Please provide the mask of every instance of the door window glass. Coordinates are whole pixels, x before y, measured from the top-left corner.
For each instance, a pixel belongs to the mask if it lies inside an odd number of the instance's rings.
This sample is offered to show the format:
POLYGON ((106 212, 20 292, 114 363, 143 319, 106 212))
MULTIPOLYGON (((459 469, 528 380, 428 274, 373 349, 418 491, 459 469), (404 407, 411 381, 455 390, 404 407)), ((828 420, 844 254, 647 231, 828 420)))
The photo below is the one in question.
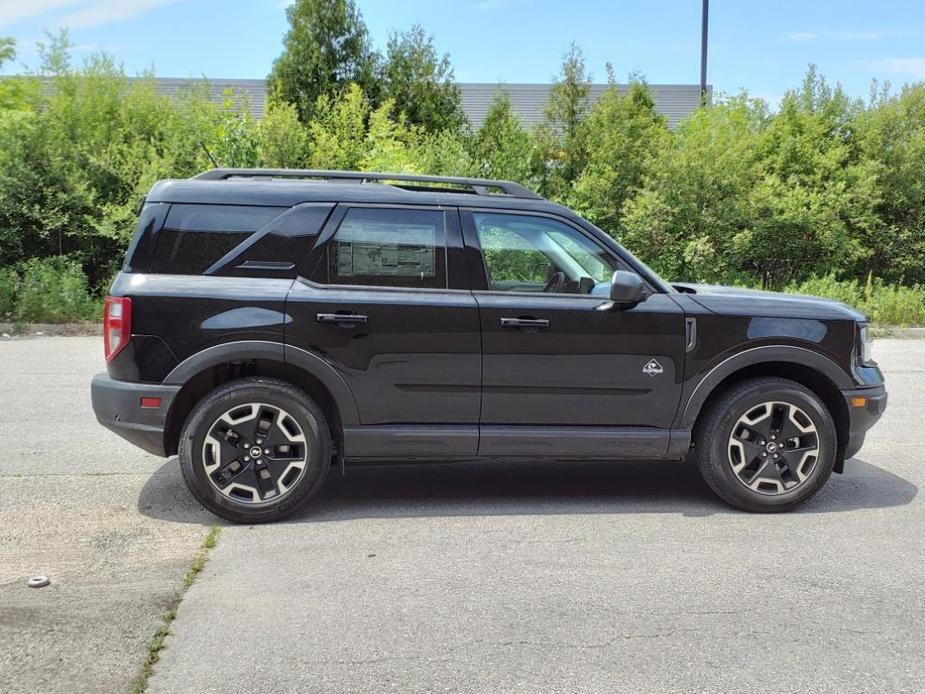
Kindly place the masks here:
POLYGON ((490 288, 495 291, 514 291, 581 294, 609 293, 610 280, 617 264, 606 252, 574 228, 546 217, 488 213, 474 213, 474 218, 479 241, 482 248, 490 288))
POLYGON ((424 288, 446 288, 444 213, 440 211, 427 210, 354 208, 349 210, 327 248, 325 261, 313 278, 321 283, 391 287, 424 288))

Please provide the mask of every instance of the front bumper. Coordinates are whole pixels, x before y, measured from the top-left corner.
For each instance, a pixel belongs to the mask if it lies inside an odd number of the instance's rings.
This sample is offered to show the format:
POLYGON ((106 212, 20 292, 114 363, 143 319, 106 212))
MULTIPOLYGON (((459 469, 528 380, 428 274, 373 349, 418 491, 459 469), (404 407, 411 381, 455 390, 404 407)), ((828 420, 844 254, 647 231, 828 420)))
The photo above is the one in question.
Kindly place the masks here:
POLYGON ((849 432, 844 454, 844 460, 857 454, 863 445, 866 433, 881 417, 886 408, 888 398, 884 384, 876 387, 841 391, 845 398, 849 415, 849 432), (858 398, 864 398, 864 404, 856 405, 854 400, 858 398))
POLYGON ((166 456, 164 436, 168 412, 181 387, 156 384, 130 382, 114 380, 106 374, 96 374, 91 383, 91 396, 93 409, 99 422, 120 436, 144 450, 159 456, 166 456), (141 407, 141 400, 143 398, 160 398, 160 407, 141 407))

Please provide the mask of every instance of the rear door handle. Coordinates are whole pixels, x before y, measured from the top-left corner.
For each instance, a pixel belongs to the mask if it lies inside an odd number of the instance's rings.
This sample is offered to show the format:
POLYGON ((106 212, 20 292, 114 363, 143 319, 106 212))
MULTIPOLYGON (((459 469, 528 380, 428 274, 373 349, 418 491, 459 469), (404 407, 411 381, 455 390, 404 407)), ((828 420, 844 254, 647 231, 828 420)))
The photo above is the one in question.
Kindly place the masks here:
POLYGON ((316 318, 317 323, 332 324, 342 328, 351 328, 360 325, 365 325, 368 321, 368 317, 364 315, 349 313, 317 313, 316 318))
POLYGON ((510 318, 502 317, 500 320, 501 327, 513 328, 528 331, 535 331, 541 329, 545 329, 549 327, 550 323, 549 319, 521 318, 510 318))

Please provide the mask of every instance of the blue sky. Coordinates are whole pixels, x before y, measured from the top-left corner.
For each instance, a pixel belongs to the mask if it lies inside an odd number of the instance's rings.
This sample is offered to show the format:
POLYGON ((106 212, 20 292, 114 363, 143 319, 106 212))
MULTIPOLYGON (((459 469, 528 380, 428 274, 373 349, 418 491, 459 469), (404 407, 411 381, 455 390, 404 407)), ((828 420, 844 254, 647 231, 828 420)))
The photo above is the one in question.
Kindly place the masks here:
MULTIPOLYGON (((621 80, 631 71, 640 71, 651 83, 697 83, 699 75, 700 0, 617 1, 573 0, 357 0, 376 45, 383 46, 390 31, 418 22, 434 35, 439 50, 450 52, 458 81, 545 82, 552 78, 570 41, 575 41, 585 52, 589 69, 602 82, 608 60, 621 80)), ((907 81, 925 80, 925 3, 920 0, 890 0, 855 2, 848 0, 711 0, 709 81, 719 90, 736 93, 741 87, 776 104, 786 89, 798 84, 811 61, 833 82, 840 82, 852 95, 867 96, 871 79, 890 80, 895 87, 907 81)), ((0 34, 18 39, 20 56, 5 72, 18 72, 36 62, 36 44, 46 30, 69 26, 77 57, 99 49, 113 54, 130 75, 152 66, 159 76, 260 78, 267 75, 286 29, 285 0, 0 0, 0 34)))

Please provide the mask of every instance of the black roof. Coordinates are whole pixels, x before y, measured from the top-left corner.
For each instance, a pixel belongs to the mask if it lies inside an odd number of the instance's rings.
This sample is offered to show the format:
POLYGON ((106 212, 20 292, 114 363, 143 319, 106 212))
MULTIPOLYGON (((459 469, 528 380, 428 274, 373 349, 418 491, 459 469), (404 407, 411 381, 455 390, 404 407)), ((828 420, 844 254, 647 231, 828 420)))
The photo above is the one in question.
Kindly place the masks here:
POLYGON ((254 174, 256 170, 232 170, 239 173, 226 173, 231 170, 218 170, 190 179, 174 179, 157 181, 145 199, 149 202, 238 205, 287 206, 309 202, 358 203, 464 206, 537 211, 550 211, 573 216, 566 208, 546 200, 517 184, 501 181, 447 177, 419 177, 400 174, 372 174, 352 172, 305 172, 325 176, 326 180, 272 177, 266 173, 254 174), (516 194, 489 194, 486 188, 497 188, 503 185, 516 194), (452 189, 443 190, 432 185, 440 183, 453 185, 452 189), (394 184, 371 182, 377 179, 396 180, 394 184), (404 183, 421 183, 426 185, 404 187, 404 183), (473 188, 464 191, 460 180, 473 188))

